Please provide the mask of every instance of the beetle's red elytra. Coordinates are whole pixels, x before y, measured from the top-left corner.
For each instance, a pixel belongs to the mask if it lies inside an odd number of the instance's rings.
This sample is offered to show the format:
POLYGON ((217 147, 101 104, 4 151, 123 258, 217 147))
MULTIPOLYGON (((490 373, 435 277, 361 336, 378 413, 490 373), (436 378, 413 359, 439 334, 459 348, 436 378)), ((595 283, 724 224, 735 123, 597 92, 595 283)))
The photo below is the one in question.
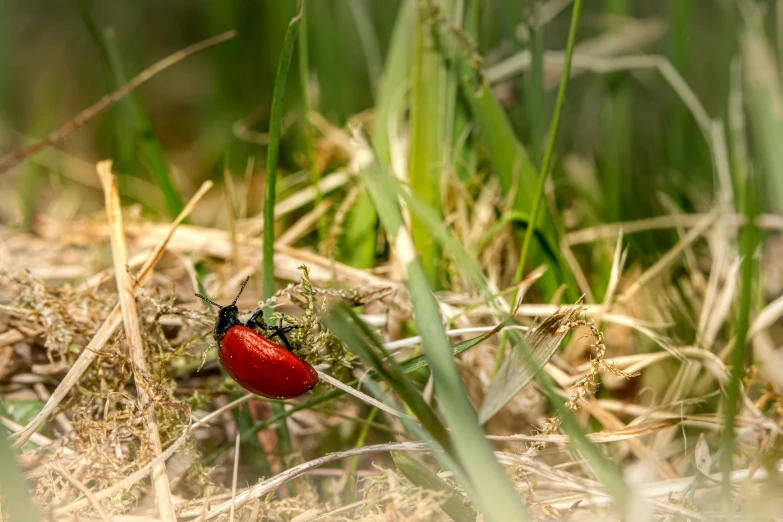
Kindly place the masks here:
POLYGON ((243 325, 239 319, 236 303, 249 279, 249 276, 243 283, 237 296, 231 305, 223 307, 199 294, 194 295, 220 308, 219 314, 214 331, 214 337, 218 344, 218 351, 220 363, 230 376, 245 389, 251 392, 268 398, 285 399, 298 397, 313 388, 319 381, 317 372, 311 365, 294 354, 285 335, 289 331, 299 326, 297 325, 282 327, 282 319, 277 327, 266 325, 263 319, 263 312, 259 310, 243 325), (273 332, 267 338, 255 331, 254 327, 273 332), (286 347, 277 344, 270 339, 278 336, 286 347))

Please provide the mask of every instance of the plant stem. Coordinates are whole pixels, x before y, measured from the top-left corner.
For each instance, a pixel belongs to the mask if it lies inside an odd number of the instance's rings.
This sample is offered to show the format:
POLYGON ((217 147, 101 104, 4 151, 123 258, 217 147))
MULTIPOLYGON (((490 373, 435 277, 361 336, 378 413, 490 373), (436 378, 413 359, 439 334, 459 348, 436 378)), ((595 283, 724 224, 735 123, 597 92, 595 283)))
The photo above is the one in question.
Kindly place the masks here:
MULTIPOLYGON (((544 158, 541 166, 534 200, 524 238, 521 252, 515 275, 514 281, 521 281, 530 245, 535 228, 539 210, 544 196, 544 189, 553 158, 563 105, 570 75, 571 62, 574 48, 578 23, 582 5, 582 0, 575 0, 573 8, 566 49, 564 65, 553 114, 544 158)), ((504 359, 506 347, 505 338, 501 336, 501 340, 497 355, 495 365, 495 373, 504 359)), ((510 311, 513 312, 518 296, 518 289, 515 289, 510 305, 510 311)))

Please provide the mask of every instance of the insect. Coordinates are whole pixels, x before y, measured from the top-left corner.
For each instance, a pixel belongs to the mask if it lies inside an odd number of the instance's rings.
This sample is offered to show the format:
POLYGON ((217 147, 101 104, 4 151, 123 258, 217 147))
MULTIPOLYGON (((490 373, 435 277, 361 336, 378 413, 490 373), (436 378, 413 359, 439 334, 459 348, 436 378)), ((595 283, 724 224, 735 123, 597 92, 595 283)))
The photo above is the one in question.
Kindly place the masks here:
POLYGON ((239 319, 239 312, 236 303, 249 280, 249 276, 242 285, 237 296, 231 304, 224 307, 199 294, 194 295, 219 308, 219 313, 214 332, 214 337, 218 344, 218 351, 220 363, 230 376, 244 388, 253 393, 269 398, 284 399, 298 397, 313 388, 319 381, 317 372, 311 365, 294 354, 285 334, 300 326, 296 325, 282 327, 282 318, 277 326, 268 326, 263 320, 263 310, 256 311, 244 326, 239 319), (254 328, 271 331, 271 335, 265 336, 258 333, 254 328), (278 336, 285 346, 278 345, 270 339, 278 336))

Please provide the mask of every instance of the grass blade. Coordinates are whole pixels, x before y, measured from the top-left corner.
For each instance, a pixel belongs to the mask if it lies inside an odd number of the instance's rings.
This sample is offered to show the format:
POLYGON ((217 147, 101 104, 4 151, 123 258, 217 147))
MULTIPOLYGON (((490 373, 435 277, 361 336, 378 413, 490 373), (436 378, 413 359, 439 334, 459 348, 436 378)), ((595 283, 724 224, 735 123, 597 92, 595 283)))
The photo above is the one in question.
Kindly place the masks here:
POLYGON ((582 0, 575 0, 566 49, 565 62, 562 73, 560 84, 550 127, 549 137, 546 150, 538 179, 537 187, 530 213, 530 219, 526 229, 521 253, 515 279, 517 281, 521 280, 532 237, 537 225, 539 208, 542 203, 545 183, 550 171, 553 159, 557 136, 569 78, 571 61, 575 44, 576 34, 582 4, 582 0))
MULTIPOLYGON (((343 492, 343 498, 346 505, 357 501, 356 492, 356 485, 358 473, 359 458, 355 456, 352 460, 343 492)), ((366 419, 366 423, 362 427, 354 447, 359 448, 364 446, 366 441, 367 436, 372 426, 372 424, 379 410, 374 406, 370 411, 366 419)))
POLYGON ((276 199, 276 189, 278 158, 280 145, 282 110, 282 106, 288 73, 304 6, 304 0, 301 0, 298 13, 289 24, 285 37, 275 80, 271 109, 267 158, 267 176, 264 209, 263 266, 263 284, 264 296, 268 298, 275 293, 273 264, 275 232, 274 226, 275 222, 274 210, 276 199))
POLYGON ((759 27, 748 27, 742 39, 742 46, 744 81, 747 93, 747 101, 753 134, 758 143, 757 151, 771 184, 769 188, 774 196, 771 200, 778 212, 783 212, 783 171, 783 132, 783 92, 780 81, 780 72, 771 49, 763 34, 759 21, 759 27))
POLYGON ((542 161, 541 155, 545 132, 544 108, 545 108, 543 59, 544 49, 544 24, 540 22, 542 7, 539 3, 534 8, 534 16, 533 25, 530 29, 532 33, 529 42, 531 57, 531 69, 525 80, 526 93, 524 97, 525 107, 529 120, 532 157, 535 165, 540 168, 542 161))
MULTIPOLYGON (((441 210, 441 173, 444 162, 444 137, 446 73, 433 33, 435 21, 428 15, 426 9, 418 8, 416 12, 413 57, 410 117, 411 135, 411 142, 408 174, 411 190, 431 208, 439 214, 441 210)), ((440 255, 437 244, 433 243, 427 231, 415 218, 411 221, 411 234, 429 283, 435 290, 442 287, 440 280, 440 255)))
MULTIPOLYGON (((302 19, 298 35, 298 58, 300 87, 302 99, 303 117, 305 151, 309 165, 310 180, 315 192, 313 208, 318 208, 323 200, 323 195, 320 189, 319 182, 321 175, 318 168, 315 146, 315 140, 313 126, 310 120, 310 115, 312 111, 312 102, 310 92, 310 77, 307 18, 307 6, 302 4, 302 19)), ((318 222, 318 232, 319 244, 325 240, 327 233, 327 228, 325 220, 321 218, 318 222)))
MULTIPOLYGON (((124 106, 129 107, 128 114, 132 119, 141 154, 145 161, 156 184, 163 194, 169 216, 172 220, 178 216, 184 207, 178 190, 177 190, 161 146, 154 134, 143 108, 134 94, 130 93, 124 101, 124 106)), ((125 83, 125 76, 120 55, 113 34, 109 33, 103 39, 117 88, 125 83)))
POLYGON ((409 86, 411 45, 413 26, 413 0, 403 0, 400 6, 390 44, 383 75, 378 86, 377 102, 373 121, 372 134, 372 144, 378 158, 382 165, 387 169, 391 167, 391 139, 396 137, 390 135, 390 127, 400 120, 404 105, 404 95, 409 86))
POLYGON ((452 444, 443 424, 429 405, 425 402, 423 397, 410 380, 400 364, 392 358, 384 348, 382 343, 372 331, 344 304, 334 306, 326 321, 327 325, 349 350, 361 358, 380 375, 383 380, 392 387, 399 396, 412 411, 430 435, 449 453, 453 453, 452 444))
POLYGON ((371 5, 361 0, 348 0, 349 7, 359 35, 360 43, 362 49, 364 53, 370 80, 370 86, 374 89, 380 77, 383 66, 379 47, 379 43, 373 27, 371 15, 368 6, 371 5))
MULTIPOLYGON (((510 123, 488 84, 482 82, 474 89, 471 84, 463 82, 462 89, 463 96, 468 100, 475 123, 492 164, 505 193, 514 195, 510 206, 516 211, 529 217, 533 204, 531 191, 526 188, 535 186, 537 176, 536 171, 525 151, 517 140, 510 123)), ((536 265, 546 263, 551 269, 540 279, 546 298, 551 297, 563 281, 570 281, 570 273, 558 253, 556 228, 550 216, 546 213, 536 228, 537 243, 531 252, 531 261, 536 265)), ((569 290, 569 299, 573 301, 576 297, 575 291, 569 290)), ((569 283, 569 289, 577 287, 569 283)))
MULTIPOLYGON (((304 0, 300 0, 298 12, 289 23, 285 36, 283 46, 275 80, 270 118, 267 157, 267 172, 264 208, 263 265, 263 293, 266 299, 275 294, 274 268, 275 212, 277 171, 281 132, 282 106, 288 74, 299 27, 302 17, 304 6, 304 0)), ((281 459, 290 454, 291 445, 287 422, 283 420, 276 425, 278 437, 278 443, 281 459)), ((272 406, 273 413, 278 414, 285 409, 280 403, 272 406)), ((271 316, 271 310, 267 307, 266 313, 271 316)))
POLYGON ((471 507, 466 506, 462 496, 444 481, 416 460, 399 451, 392 451, 391 455, 398 470, 413 484, 422 488, 439 492, 444 492, 449 496, 442 506, 443 511, 456 522, 472 522, 476 520, 476 514, 471 507))
POLYGON ((388 183, 394 182, 389 175, 368 168, 362 175, 390 242, 396 246, 397 253, 403 261, 407 284, 413 301, 415 318, 423 340, 423 348, 433 374, 436 393, 445 417, 451 430, 451 435, 457 458, 470 482, 467 486, 475 492, 474 500, 480 512, 489 520, 530 520, 530 516, 517 495, 512 483, 508 480, 503 469, 495 458, 491 448, 484 435, 460 378, 452 353, 451 346, 445 334, 439 311, 427 279, 427 275, 416 254, 408 231, 404 228, 402 218, 396 199, 389 197, 388 183))
POLYGON ((514 346, 510 354, 494 377, 479 411, 479 422, 485 423, 499 411, 506 404, 526 385, 535 377, 551 358, 566 336, 567 330, 560 331, 560 326, 575 320, 584 308, 580 306, 575 306, 558 312, 548 317, 514 346), (525 354, 531 354, 530 358, 525 354))
POLYGON ((27 484, 16 461, 15 455, 10 447, 6 427, 0 424, 0 493, 2 493, 2 511, 0 517, 5 514, 5 522, 34 522, 40 519, 30 499, 27 488, 27 484))
POLYGON ((345 222, 344 232, 340 246, 340 260, 348 265, 364 269, 371 268, 374 264, 376 256, 377 230, 378 221, 376 212, 366 190, 362 190, 349 212, 345 222))
MULTIPOLYGON (((521 251, 515 275, 515 281, 521 281, 523 276, 529 250, 534 231, 536 230, 539 210, 543 200, 546 181, 549 176, 555 148, 564 100, 570 74, 571 61, 575 44, 577 30, 582 2, 581 0, 575 0, 566 48, 565 61, 551 123, 547 146, 538 178, 536 191, 533 201, 528 224, 526 228, 521 251)), ((501 364, 499 371, 503 369, 504 364, 510 364, 510 360, 500 363, 504 355, 505 343, 501 342, 501 347, 498 352, 498 357, 495 365, 501 364)), ((514 307, 518 296, 518 289, 515 289, 510 306, 514 307)))
MULTIPOLYGON (((555 407, 574 448, 583 454, 591 469, 612 494, 623 512, 627 509, 630 493, 627 485, 614 465, 606 457, 597 446, 589 441, 573 412, 567 408, 563 400, 557 393, 551 380, 545 372, 534 371, 540 365, 538 356, 532 353, 517 331, 511 330, 509 336, 515 345, 513 363, 509 362, 509 380, 513 379, 516 372, 524 373, 532 372, 549 400, 555 407)), ((452 254, 461 272, 466 275, 478 292, 491 297, 488 301, 499 313, 503 313, 485 278, 459 241, 452 236, 448 229, 426 205, 416 199, 414 195, 402 189, 397 181, 387 176, 377 176, 365 182, 369 186, 374 183, 378 185, 377 192, 386 196, 385 200, 381 202, 374 196, 377 205, 382 204, 388 206, 397 204, 392 198, 388 198, 388 194, 396 192, 406 203, 409 210, 426 224, 430 233, 437 240, 452 254)), ((416 299, 421 298, 421 294, 414 291, 415 287, 426 288, 425 282, 419 276, 417 284, 408 281, 419 324, 438 324, 440 320, 437 311, 423 320, 416 310, 416 299)), ((428 338, 424 338, 425 353, 432 364, 432 359, 426 351, 428 338)), ((382 219, 385 214, 378 208, 382 219)), ((499 389, 509 389, 499 384, 499 389)), ((437 396, 442 398, 442 389, 437 396)), ((373 188, 369 188, 370 192, 374 193, 373 188)), ((511 355, 507 360, 512 360, 511 355)))
MULTIPOLYGON (((740 241, 739 248, 742 259, 739 302, 735 338, 731 359, 731 371, 723 409, 724 423, 721 452, 724 508, 728 519, 733 519, 735 509, 730 478, 734 467, 736 418, 739 410, 740 390, 748 362, 747 343, 754 283, 759 266, 756 255, 761 239, 755 220, 758 210, 756 179, 751 168, 741 181, 740 192, 744 197, 739 201, 740 211, 747 216, 746 224, 740 229, 740 241)), ((783 167, 783 154, 779 148, 783 135, 783 120, 780 110, 783 105, 783 95, 780 84, 780 74, 770 46, 764 37, 761 17, 748 20, 748 26, 742 40, 743 64, 751 123, 753 128, 757 154, 761 159, 761 171, 766 173, 778 186, 770 187, 777 197, 770 198, 779 209, 783 208, 783 182, 779 173, 783 167)))

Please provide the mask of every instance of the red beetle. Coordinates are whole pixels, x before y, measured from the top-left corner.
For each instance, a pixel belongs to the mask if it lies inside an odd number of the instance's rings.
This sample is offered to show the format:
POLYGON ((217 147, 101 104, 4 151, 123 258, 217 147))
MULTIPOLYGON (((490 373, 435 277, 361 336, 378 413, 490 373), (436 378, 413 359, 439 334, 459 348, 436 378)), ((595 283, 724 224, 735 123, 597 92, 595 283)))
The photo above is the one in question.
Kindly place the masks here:
POLYGON ((239 319, 236 303, 250 277, 244 281, 237 296, 231 305, 223 307, 199 294, 194 295, 220 308, 219 315, 214 331, 214 337, 218 344, 219 361, 230 376, 244 388, 251 392, 268 398, 283 399, 298 397, 313 388, 319 381, 318 374, 312 366, 294 354, 284 333, 300 326, 282 327, 282 319, 277 327, 266 325, 263 319, 263 311, 259 310, 243 325, 239 319), (269 337, 261 336, 253 327, 273 331, 269 337), (270 341, 275 336, 280 337, 285 347, 270 341))

